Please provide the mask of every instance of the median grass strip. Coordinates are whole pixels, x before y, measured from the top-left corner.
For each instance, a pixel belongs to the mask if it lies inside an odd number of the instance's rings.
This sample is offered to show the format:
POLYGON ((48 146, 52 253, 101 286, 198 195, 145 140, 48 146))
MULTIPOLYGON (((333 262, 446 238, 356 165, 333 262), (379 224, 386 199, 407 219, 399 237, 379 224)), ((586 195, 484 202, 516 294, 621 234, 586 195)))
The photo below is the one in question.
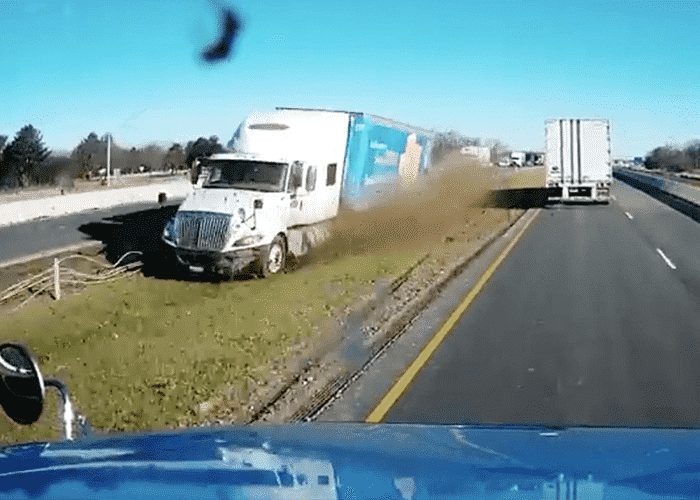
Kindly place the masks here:
MULTIPOLYGON (((171 427, 196 423, 198 419, 197 406, 224 390, 231 393, 230 403, 244 401, 257 382, 267 377, 259 369, 285 357, 290 350, 312 340, 315 325, 371 288, 373 280, 385 276, 393 276, 410 265, 413 254, 382 256, 351 256, 326 264, 320 264, 272 279, 231 282, 221 284, 153 280, 141 276, 95 287, 88 292, 48 306, 30 307, 4 319, 3 338, 26 342, 39 357, 44 374, 59 377, 67 382, 81 411, 88 415, 96 428, 106 430, 129 430, 171 427)), ((0 442, 56 437, 53 408, 47 410, 41 425, 20 429, 0 417, 0 442)))
MULTIPOLYGON (((39 357, 43 373, 66 381, 72 391, 75 403, 99 431, 148 430, 194 425, 210 420, 221 410, 230 422, 245 416, 250 397, 263 386, 288 373, 287 361, 311 346, 331 341, 323 326, 354 302, 373 293, 376 281, 395 279, 428 252, 436 266, 450 258, 456 238, 476 238, 488 233, 493 225, 508 218, 508 209, 474 208, 465 212, 469 220, 461 220, 450 238, 432 239, 409 238, 410 245, 379 245, 367 252, 334 253, 285 275, 263 280, 245 280, 215 283, 153 279, 141 275, 98 286, 54 304, 38 303, 3 318, 3 338, 26 342, 39 357)), ((0 416, 0 443, 58 439, 56 398, 52 395, 39 425, 21 429, 0 416)), ((536 180, 507 181, 513 188, 536 180)))

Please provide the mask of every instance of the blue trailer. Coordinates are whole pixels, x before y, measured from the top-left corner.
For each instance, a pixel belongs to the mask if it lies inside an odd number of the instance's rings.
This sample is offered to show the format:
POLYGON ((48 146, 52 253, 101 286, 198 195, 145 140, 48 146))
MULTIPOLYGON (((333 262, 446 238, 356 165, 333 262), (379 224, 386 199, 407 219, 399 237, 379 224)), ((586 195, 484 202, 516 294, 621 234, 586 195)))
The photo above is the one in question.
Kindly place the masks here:
POLYGON ((181 263, 195 268, 236 271, 256 262, 261 274, 282 272, 287 254, 302 255, 326 234, 326 222, 336 217, 341 206, 360 209, 402 186, 414 185, 430 167, 433 132, 367 113, 314 109, 278 108, 273 111, 251 113, 239 126, 229 144, 230 152, 215 155, 202 161, 202 174, 198 186, 182 204, 172 223, 167 225, 162 239, 174 248, 181 263))
POLYGON ((349 122, 345 166, 345 173, 342 199, 348 204, 364 200, 380 192, 386 187, 396 185, 402 180, 401 175, 410 176, 409 181, 414 181, 417 176, 425 173, 429 169, 434 135, 431 131, 414 127, 378 116, 356 112, 349 114, 349 122), (417 163, 400 172, 400 161, 412 144, 418 145, 417 163))

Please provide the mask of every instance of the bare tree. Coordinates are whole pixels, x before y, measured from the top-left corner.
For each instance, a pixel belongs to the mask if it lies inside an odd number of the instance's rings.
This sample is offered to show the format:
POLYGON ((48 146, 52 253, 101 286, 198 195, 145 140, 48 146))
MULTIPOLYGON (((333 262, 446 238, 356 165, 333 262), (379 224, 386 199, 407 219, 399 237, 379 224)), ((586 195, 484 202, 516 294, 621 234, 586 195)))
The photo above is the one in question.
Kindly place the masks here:
POLYGON ((433 161, 438 161, 451 151, 458 150, 465 146, 480 146, 482 142, 480 138, 464 136, 456 131, 452 130, 445 132, 437 133, 433 141, 432 156, 433 161))
POLYGON ((689 169, 691 164, 690 158, 686 151, 672 146, 663 146, 656 148, 649 153, 645 160, 645 166, 649 169, 658 169, 673 172, 680 172, 689 169))

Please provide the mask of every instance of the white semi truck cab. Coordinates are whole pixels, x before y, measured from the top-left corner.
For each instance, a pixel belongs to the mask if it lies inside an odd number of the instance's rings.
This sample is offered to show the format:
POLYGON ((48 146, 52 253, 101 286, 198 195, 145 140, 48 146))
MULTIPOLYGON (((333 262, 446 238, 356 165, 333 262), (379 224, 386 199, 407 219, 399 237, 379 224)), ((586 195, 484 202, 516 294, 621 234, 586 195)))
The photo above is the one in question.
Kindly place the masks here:
POLYGON ((299 161, 236 153, 223 153, 199 161, 206 176, 181 205, 176 214, 165 227, 163 240, 174 249, 179 262, 193 270, 204 270, 230 275, 248 269, 252 270, 263 276, 278 273, 284 269, 287 254, 304 255, 310 240, 317 239, 323 235, 319 227, 305 227, 327 218, 327 211, 318 203, 333 198, 333 188, 337 181, 329 186, 327 172, 323 172, 323 186, 318 185, 319 172, 316 166, 299 161), (316 194, 317 190, 327 192, 325 196, 316 194))

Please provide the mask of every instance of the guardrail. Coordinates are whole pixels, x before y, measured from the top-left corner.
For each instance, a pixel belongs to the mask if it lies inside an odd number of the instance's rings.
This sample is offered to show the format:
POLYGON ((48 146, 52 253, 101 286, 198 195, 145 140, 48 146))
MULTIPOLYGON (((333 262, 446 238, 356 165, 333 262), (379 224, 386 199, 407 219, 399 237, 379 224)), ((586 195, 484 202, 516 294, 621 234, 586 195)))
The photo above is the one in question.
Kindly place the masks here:
POLYGON ((613 170, 615 176, 632 184, 636 183, 644 185, 672 195, 685 201, 700 206, 700 190, 690 184, 673 180, 659 176, 643 173, 629 169, 623 168, 617 168, 613 170))
POLYGON ((55 217, 97 209, 106 209, 124 205, 149 202, 158 203, 169 201, 182 201, 193 189, 192 183, 185 179, 134 187, 127 187, 54 196, 45 198, 14 201, 0 204, 0 226, 27 222, 35 219, 55 217))

